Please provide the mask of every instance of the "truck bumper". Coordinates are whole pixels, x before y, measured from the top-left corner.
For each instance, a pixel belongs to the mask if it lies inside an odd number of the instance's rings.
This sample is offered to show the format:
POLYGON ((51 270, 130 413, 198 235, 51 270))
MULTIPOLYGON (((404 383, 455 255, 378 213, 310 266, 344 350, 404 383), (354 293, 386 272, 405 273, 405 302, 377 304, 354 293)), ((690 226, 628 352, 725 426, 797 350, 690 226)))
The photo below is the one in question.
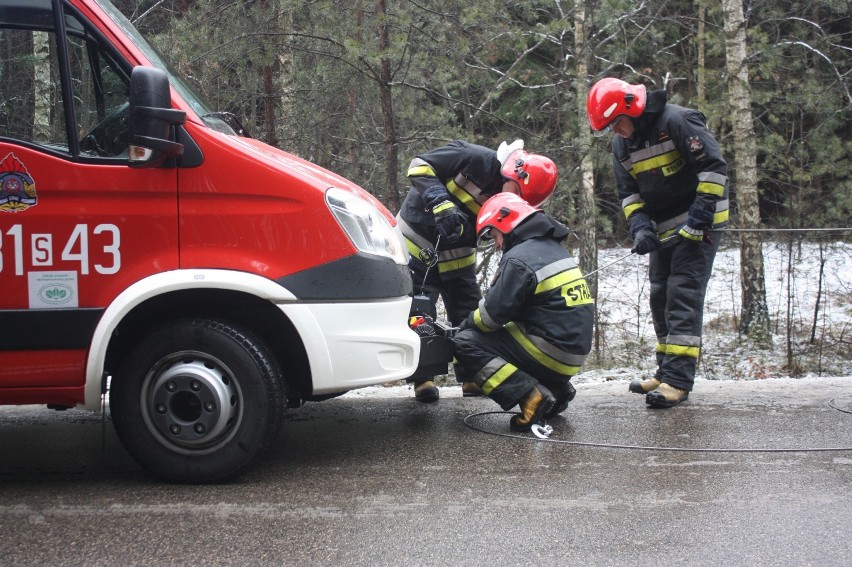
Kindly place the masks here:
POLYGON ((278 304, 280 308, 296 327, 303 341, 311 371, 314 395, 331 394, 407 378, 418 368, 422 340, 406 325, 412 300, 410 296, 384 300, 352 302, 278 304))

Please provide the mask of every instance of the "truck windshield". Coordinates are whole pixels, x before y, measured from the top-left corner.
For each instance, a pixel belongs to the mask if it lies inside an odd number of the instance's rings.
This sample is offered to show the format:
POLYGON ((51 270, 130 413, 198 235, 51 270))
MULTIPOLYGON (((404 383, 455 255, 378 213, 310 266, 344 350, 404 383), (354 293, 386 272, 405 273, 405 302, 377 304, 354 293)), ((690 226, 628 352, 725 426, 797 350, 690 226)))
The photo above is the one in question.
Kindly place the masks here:
POLYGON ((214 112, 204 100, 173 70, 171 66, 155 48, 151 45, 147 41, 125 16, 107 0, 94 0, 110 17, 145 55, 155 65, 167 73, 171 86, 175 89, 191 108, 204 122, 206 126, 222 133, 235 136, 238 132, 230 125, 230 121, 224 118, 222 114, 214 112))

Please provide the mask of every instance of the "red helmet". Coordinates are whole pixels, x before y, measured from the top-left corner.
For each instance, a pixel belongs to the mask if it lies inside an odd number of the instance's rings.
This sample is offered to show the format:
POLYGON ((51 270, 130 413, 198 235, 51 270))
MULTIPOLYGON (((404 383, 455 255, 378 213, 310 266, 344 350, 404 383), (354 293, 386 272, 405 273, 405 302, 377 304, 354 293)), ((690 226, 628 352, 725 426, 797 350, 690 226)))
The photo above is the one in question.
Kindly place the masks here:
POLYGON ((489 198, 481 207, 477 217, 476 226, 476 234, 481 237, 485 230, 493 228, 504 234, 508 234, 528 217, 539 210, 517 195, 509 192, 502 192, 489 198))
POLYGON ((542 155, 529 153, 522 149, 518 149, 511 153, 502 165, 501 173, 504 178, 515 180, 520 188, 520 196, 531 205, 538 206, 545 202, 553 193, 558 179, 558 172, 557 168, 552 160, 542 155))
POLYGON ((646 95, 646 89, 644 85, 633 85, 621 80, 613 78, 604 78, 593 85, 587 97, 587 111, 588 119, 592 129, 596 132, 604 132, 609 125, 619 116, 626 115, 632 118, 637 118, 645 111, 646 95))

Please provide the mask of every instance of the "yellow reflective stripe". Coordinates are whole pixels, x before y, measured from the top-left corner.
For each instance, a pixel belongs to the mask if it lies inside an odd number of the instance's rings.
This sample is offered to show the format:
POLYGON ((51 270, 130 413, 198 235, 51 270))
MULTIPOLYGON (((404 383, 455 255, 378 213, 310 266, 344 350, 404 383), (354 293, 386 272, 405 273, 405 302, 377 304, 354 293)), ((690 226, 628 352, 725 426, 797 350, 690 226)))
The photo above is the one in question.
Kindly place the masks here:
POLYGON ((407 177, 418 176, 422 176, 437 177, 435 171, 428 165, 418 165, 420 166, 410 167, 407 173, 407 177))
POLYGON ((629 218, 632 214, 641 209, 645 206, 645 203, 636 203, 624 207, 623 210, 624 210, 625 218, 629 218))
POLYGON ((701 234, 694 234, 685 229, 687 228, 685 226, 679 230, 678 234, 682 237, 696 242, 703 240, 704 237, 703 230, 701 234))
POLYGON ((525 350, 542 365, 559 374, 567 376, 572 376, 578 373, 581 367, 577 366, 569 365, 560 362, 547 355, 529 340, 518 327, 515 323, 510 322, 505 327, 511 335, 520 345, 525 350))
POLYGON ((681 158, 680 152, 676 150, 673 150, 658 156, 647 159, 633 164, 633 170, 637 175, 643 172, 664 167, 675 162, 681 158))
POLYGON ((676 356, 685 356, 694 358, 698 358, 700 354, 700 347, 690 346, 677 345, 673 345, 669 344, 666 349, 666 354, 676 356))
POLYGON ((476 259, 476 253, 457 259, 439 262, 438 267, 439 273, 443 273, 463 268, 471 265, 475 265, 476 259))
POLYGON ((482 205, 477 202, 473 196, 462 187, 457 184, 454 180, 451 180, 446 183, 446 186, 452 195, 464 204, 464 206, 477 215, 482 205))
POLYGON ((714 225, 723 223, 729 221, 729 210, 725 210, 720 212, 715 213, 713 219, 713 223, 714 225))
POLYGON ((656 352, 661 354, 665 354, 666 352, 666 344, 657 342, 656 347, 656 352))
POLYGON ((724 196, 724 186, 720 185, 716 183, 706 182, 700 182, 697 187, 697 192, 716 196, 720 197, 724 196))
POLYGON ((442 211, 450 209, 456 207, 453 203, 449 201, 444 201, 446 202, 441 203, 437 206, 433 208, 433 214, 436 214, 442 211))
POLYGON ((539 283, 536 287, 534 293, 537 294, 547 292, 573 282, 583 280, 583 274, 579 268, 574 268, 559 273, 547 278, 539 283))
POLYGON ((406 237, 404 238, 406 247, 410 255, 416 258, 419 258, 420 254, 423 249, 415 243, 406 237))
POLYGON ((493 332, 498 329, 493 329, 486 325, 482 320, 481 312, 478 307, 473 313, 473 319, 474 323, 479 330, 486 333, 493 332))
POLYGON ((510 363, 506 363, 480 386, 480 388, 485 395, 489 395, 494 389, 500 385, 514 373, 518 368, 510 363))

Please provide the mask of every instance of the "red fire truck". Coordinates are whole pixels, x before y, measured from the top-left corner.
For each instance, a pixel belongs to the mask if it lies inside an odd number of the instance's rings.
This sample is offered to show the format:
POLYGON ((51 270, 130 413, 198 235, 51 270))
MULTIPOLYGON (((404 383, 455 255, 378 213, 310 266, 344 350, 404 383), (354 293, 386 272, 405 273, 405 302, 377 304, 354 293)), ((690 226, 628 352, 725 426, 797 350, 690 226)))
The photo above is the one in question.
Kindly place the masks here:
POLYGON ((52 409, 81 408, 95 411, 108 401, 112 422, 123 445, 146 469, 178 482, 213 482, 234 476, 271 442, 286 408, 414 374, 420 358, 420 339, 406 326, 413 294, 404 247, 390 212, 366 191, 340 176, 249 137, 234 117, 211 111, 121 14, 105 0, 0 0, 0 369, 0 404, 43 404, 52 409))

